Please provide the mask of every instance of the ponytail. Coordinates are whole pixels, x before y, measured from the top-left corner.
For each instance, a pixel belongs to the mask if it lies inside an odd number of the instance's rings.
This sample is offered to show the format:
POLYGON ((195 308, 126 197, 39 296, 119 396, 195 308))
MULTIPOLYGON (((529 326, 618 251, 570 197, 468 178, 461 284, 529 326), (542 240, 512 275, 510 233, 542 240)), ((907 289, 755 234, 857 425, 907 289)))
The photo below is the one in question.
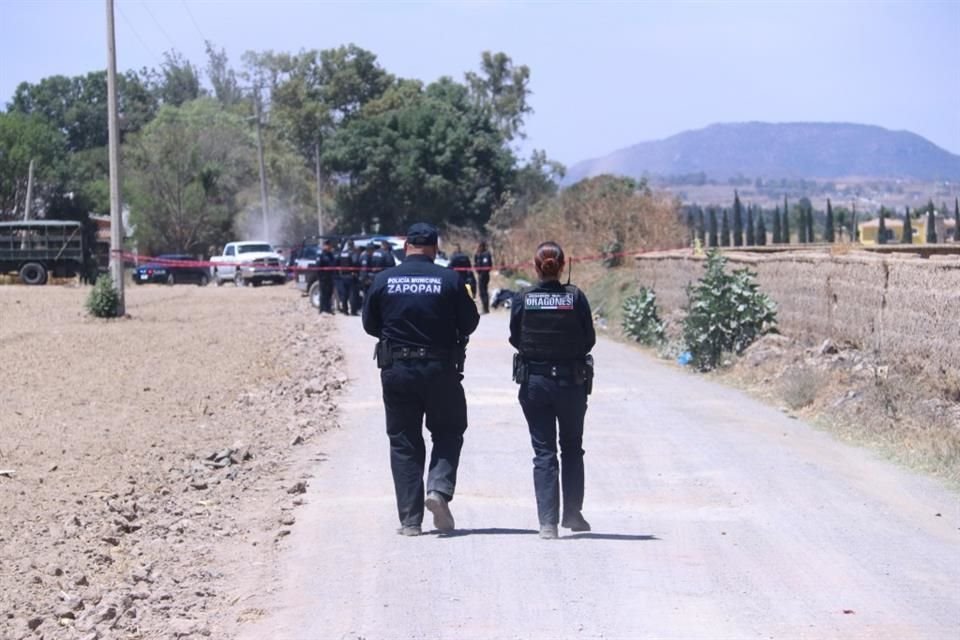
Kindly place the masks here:
POLYGON ((548 241, 540 244, 537 248, 534 259, 536 269, 543 278, 551 279, 558 278, 561 271, 565 263, 564 253, 560 245, 552 241, 548 241))

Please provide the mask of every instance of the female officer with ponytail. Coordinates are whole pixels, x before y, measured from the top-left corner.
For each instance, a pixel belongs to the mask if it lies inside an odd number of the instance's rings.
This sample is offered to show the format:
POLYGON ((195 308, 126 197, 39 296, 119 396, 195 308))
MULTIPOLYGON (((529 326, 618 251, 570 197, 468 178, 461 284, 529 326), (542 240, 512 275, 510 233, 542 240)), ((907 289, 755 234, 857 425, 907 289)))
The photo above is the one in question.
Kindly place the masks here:
POLYGON ((537 248, 534 260, 540 283, 518 293, 511 306, 510 343, 520 352, 515 355, 514 378, 520 385, 519 400, 527 421, 534 453, 534 484, 542 539, 558 538, 558 523, 576 532, 590 530, 590 526, 581 514, 584 492, 584 473, 582 441, 584 420, 593 372, 592 359, 589 354, 596 340, 589 303, 585 295, 574 286, 559 281, 566 262, 562 248, 556 242, 544 242, 537 248), (557 454, 558 434, 562 463, 562 469, 557 454), (560 518, 561 488, 563 511, 560 518))

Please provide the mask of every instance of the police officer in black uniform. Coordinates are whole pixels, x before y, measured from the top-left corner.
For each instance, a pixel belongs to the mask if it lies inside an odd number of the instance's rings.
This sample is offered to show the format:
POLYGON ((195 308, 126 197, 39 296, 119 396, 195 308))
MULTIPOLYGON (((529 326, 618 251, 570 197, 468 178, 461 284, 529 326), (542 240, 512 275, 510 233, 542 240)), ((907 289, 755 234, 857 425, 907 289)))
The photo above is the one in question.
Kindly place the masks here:
POLYGON ((485 241, 480 241, 474 257, 474 265, 477 277, 479 293, 482 305, 483 313, 489 313, 489 296, 488 289, 490 278, 490 274, 492 267, 492 256, 488 249, 485 241))
MULTIPOLYGON (((354 264, 354 258, 355 248, 353 240, 348 240, 339 253, 337 257, 337 264, 338 270, 336 278, 336 285, 339 311, 344 314, 350 313, 350 308, 353 302, 354 264)), ((352 307, 357 310, 359 305, 352 307)))
POLYGON ((574 531, 590 531, 590 526, 581 514, 584 495, 584 473, 582 441, 584 420, 593 374, 592 358, 589 354, 596 340, 589 303, 585 295, 573 285, 562 285, 559 279, 565 263, 562 247, 553 242, 545 242, 537 248, 534 263, 541 282, 518 293, 511 305, 510 342, 520 352, 515 356, 514 379, 520 383, 519 400, 527 421, 534 452, 534 482, 541 538, 556 539, 558 522, 574 531), (562 469, 557 456, 558 426, 562 469), (563 513, 560 519, 561 485, 563 513))
POLYGON ((333 252, 333 245, 331 239, 323 239, 321 250, 316 263, 319 269, 318 278, 320 291, 319 312, 333 315, 334 273, 334 268, 336 265, 336 257, 333 252))
POLYGON ((362 308, 363 301, 361 295, 361 277, 360 268, 361 258, 364 253, 362 248, 354 246, 352 239, 349 244, 354 247, 351 256, 351 266, 352 270, 351 277, 351 288, 350 301, 351 315, 359 315, 362 308))
POLYGON ((359 254, 358 259, 358 276, 360 293, 366 298, 367 292, 373 281, 375 265, 374 262, 374 253, 377 246, 374 242, 370 242, 366 246, 364 251, 359 254))
POLYGON ((462 251, 460 245, 456 245, 454 253, 450 257, 448 267, 456 271, 460 279, 461 283, 467 286, 473 298, 476 299, 477 288, 469 257, 462 251))
POLYGON ((433 513, 434 527, 443 532, 452 531, 455 523, 448 505, 454 495, 460 453, 467 424, 466 403, 461 383, 464 351, 467 337, 477 328, 479 317, 476 307, 455 273, 434 264, 437 248, 437 230, 428 224, 417 223, 409 229, 406 240, 406 257, 402 264, 379 273, 370 288, 363 307, 363 325, 366 332, 379 339, 376 352, 381 378, 392 471, 402 535, 419 536, 425 507, 433 513), (425 497, 423 478, 426 454, 422 430, 425 416, 432 443, 425 497))

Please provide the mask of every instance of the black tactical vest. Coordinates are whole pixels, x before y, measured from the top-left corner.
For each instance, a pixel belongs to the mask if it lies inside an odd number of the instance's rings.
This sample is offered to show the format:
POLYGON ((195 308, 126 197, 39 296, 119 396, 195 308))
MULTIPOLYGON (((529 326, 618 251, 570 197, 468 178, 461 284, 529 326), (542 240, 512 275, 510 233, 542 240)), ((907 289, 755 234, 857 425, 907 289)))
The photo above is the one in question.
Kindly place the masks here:
POLYGON ((579 291, 573 285, 567 285, 559 289, 536 286, 522 291, 523 308, 521 322, 520 352, 526 360, 539 361, 556 361, 582 359, 586 354, 585 336, 575 306, 579 291))

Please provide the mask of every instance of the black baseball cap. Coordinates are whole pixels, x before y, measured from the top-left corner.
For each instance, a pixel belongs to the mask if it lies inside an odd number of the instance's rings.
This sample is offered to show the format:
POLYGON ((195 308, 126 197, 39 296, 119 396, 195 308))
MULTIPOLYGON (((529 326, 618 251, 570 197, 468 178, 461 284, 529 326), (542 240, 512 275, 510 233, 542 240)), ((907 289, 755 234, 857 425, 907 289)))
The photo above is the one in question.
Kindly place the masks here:
POLYGON ((438 233, 435 227, 426 223, 415 223, 409 227, 406 238, 406 242, 412 245, 432 246, 436 246, 438 242, 438 233))

